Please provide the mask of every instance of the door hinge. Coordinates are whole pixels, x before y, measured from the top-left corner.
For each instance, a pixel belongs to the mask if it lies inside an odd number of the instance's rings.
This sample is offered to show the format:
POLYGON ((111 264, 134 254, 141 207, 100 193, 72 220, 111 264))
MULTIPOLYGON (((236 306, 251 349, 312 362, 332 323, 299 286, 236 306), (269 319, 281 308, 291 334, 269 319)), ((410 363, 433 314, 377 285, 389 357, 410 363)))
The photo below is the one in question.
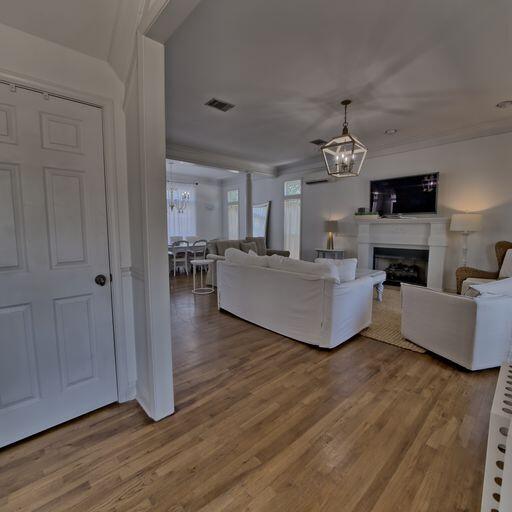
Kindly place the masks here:
POLYGON ((112 273, 109 274, 110 278, 110 282, 114 281, 113 280, 113 276, 112 273))

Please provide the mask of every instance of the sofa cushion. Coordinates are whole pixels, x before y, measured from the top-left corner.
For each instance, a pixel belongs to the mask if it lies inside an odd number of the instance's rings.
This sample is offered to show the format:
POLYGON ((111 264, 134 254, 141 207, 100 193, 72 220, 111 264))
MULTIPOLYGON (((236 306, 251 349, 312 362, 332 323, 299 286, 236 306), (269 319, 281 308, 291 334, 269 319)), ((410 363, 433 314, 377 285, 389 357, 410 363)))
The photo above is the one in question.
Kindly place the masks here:
POLYGON ((231 248, 240 249, 240 240, 220 240, 216 242, 217 248, 217 254, 224 256, 227 249, 231 248))
POLYGON ((512 277, 512 249, 508 249, 505 255, 499 274, 499 279, 509 278, 512 277))
POLYGON ((244 252, 248 253, 251 251, 255 252, 258 256, 258 250, 256 242, 252 241, 253 242, 241 241, 240 244, 240 249, 244 252))
POLYGON ((246 242, 252 242, 256 243, 257 248, 256 253, 257 251, 258 255, 262 256, 266 255, 267 250, 266 241, 265 237, 246 237, 246 242))
POLYGON ((340 260, 324 258, 315 258, 315 263, 327 262, 332 265, 336 267, 339 277, 340 282, 353 281, 356 277, 357 258, 344 259, 340 260))
POLYGON ((470 287, 476 290, 482 295, 493 295, 508 296, 512 297, 512 278, 506 278, 482 284, 475 284, 470 287))
POLYGON ((335 266, 324 260, 320 263, 316 263, 293 259, 277 255, 273 255, 269 257, 269 267, 274 269, 279 270, 301 274, 305 274, 314 275, 325 278, 332 278, 339 282, 339 277, 338 272, 335 266))
POLYGON ((269 267, 269 256, 263 256, 251 255, 242 251, 238 249, 232 248, 228 248, 225 252, 225 258, 227 262, 238 265, 242 266, 246 266, 269 267))
POLYGON ((212 239, 207 242, 207 253, 210 254, 218 254, 217 249, 217 243, 218 239, 212 239))

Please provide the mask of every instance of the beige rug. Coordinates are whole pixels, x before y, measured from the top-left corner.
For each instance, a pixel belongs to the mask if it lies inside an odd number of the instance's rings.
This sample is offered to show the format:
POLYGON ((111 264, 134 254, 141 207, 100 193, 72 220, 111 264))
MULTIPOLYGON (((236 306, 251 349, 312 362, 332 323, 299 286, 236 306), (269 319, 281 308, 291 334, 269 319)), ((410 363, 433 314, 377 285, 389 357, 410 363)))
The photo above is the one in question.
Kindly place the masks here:
POLYGON ((361 332, 361 335, 405 349, 421 353, 427 352, 424 349, 414 344, 403 337, 400 332, 401 316, 400 289, 397 287, 389 287, 385 287, 382 304, 374 300, 373 305, 372 324, 367 328, 361 332))

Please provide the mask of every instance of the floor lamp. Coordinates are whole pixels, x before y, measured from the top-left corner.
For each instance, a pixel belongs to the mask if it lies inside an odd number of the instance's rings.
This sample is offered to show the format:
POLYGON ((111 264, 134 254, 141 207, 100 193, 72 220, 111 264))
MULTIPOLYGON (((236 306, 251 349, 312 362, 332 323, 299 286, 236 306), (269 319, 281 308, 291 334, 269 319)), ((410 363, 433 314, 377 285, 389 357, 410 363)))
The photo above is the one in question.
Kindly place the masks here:
POLYGON ((463 266, 467 266, 467 252, 468 254, 467 238, 470 233, 480 231, 481 227, 482 216, 480 214, 472 213, 461 213, 457 214, 453 214, 451 218, 450 230, 456 232, 461 232, 463 236, 463 266))

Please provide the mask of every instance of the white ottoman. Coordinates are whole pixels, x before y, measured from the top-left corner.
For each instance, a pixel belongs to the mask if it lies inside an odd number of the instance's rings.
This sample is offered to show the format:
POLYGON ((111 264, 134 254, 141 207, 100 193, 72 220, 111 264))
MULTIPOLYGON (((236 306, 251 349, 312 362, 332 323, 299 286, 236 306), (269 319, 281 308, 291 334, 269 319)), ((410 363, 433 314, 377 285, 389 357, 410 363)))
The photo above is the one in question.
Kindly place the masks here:
POLYGON ((384 288, 383 284, 386 279, 386 273, 381 270, 365 269, 361 269, 357 268, 356 271, 356 278, 367 276, 371 277, 377 294, 377 299, 380 303, 382 301, 384 288))

